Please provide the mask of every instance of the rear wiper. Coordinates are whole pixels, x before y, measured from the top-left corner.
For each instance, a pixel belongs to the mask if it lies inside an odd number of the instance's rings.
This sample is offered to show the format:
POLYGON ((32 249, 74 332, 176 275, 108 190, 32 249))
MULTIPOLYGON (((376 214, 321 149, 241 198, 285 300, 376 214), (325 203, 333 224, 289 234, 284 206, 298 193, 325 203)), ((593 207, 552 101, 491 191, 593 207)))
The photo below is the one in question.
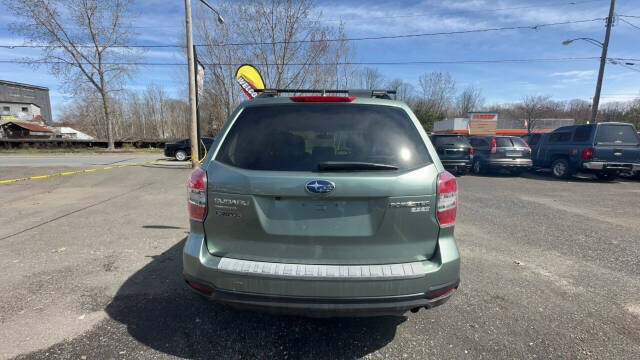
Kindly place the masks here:
POLYGON ((318 171, 342 171, 365 170, 398 170, 398 167, 392 165, 375 163, 365 162, 336 162, 329 161, 325 162, 318 163, 317 167, 318 171))

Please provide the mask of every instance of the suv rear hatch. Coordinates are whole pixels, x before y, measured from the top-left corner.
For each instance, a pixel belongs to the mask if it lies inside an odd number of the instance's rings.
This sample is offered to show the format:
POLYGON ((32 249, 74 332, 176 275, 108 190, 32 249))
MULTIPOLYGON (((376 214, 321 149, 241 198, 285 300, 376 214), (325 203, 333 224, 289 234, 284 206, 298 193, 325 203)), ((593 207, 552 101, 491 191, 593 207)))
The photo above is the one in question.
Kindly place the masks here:
POLYGON ((496 146, 496 152, 492 156, 493 159, 531 159, 531 150, 528 146, 522 139, 518 137, 502 136, 495 136, 496 146))
POLYGON ((433 144, 436 149, 441 161, 452 160, 470 160, 470 151, 471 145, 465 136, 461 135, 434 135, 432 139, 433 144))
POLYGON ((435 212, 435 200, 437 171, 413 122, 402 107, 351 103, 278 103, 246 107, 232 125, 208 169, 208 214, 204 223, 208 249, 213 255, 257 261, 320 264, 372 264, 424 260, 430 258, 435 250, 439 229, 435 212))
POLYGON ((637 134, 634 128, 631 124, 600 124, 595 135, 595 143, 593 160, 598 161, 603 161, 617 163, 638 163, 640 160, 640 142, 637 134))

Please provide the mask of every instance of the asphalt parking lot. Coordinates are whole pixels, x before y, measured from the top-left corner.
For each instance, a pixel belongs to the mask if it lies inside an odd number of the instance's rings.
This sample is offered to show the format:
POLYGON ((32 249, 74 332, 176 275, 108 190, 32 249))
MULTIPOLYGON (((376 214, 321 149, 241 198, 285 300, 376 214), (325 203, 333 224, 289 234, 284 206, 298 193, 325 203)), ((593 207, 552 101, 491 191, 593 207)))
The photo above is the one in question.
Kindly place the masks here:
MULTIPOLYGON (((599 182, 586 179, 558 181, 544 174, 531 174, 518 178, 503 175, 459 178, 460 206, 455 235, 462 255, 462 284, 456 295, 443 306, 403 317, 348 319, 308 319, 238 311, 206 302, 185 289, 181 276, 181 249, 188 230, 185 195, 188 170, 175 161, 116 169, 0 185, 0 358, 47 359, 215 358, 226 359, 351 359, 355 358, 390 359, 493 359, 497 358, 640 359, 640 181, 599 182)), ((66 164, 33 160, 27 155, 18 163, 0 163, 0 180, 91 166, 68 158, 66 164)), ((117 161, 98 156, 98 161, 117 161)))

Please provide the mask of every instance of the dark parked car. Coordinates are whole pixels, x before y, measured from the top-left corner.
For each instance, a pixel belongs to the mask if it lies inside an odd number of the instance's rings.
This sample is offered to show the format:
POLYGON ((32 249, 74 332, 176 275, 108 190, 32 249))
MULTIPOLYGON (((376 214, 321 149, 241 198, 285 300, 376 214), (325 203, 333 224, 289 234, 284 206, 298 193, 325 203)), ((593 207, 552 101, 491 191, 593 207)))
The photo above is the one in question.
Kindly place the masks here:
POLYGON ((613 180, 622 172, 640 171, 640 140, 632 124, 624 123, 597 123, 592 124, 561 127, 548 134, 533 134, 525 135, 524 139, 529 142, 532 149, 532 159, 535 166, 541 168, 551 168, 553 176, 560 178, 568 178, 577 172, 593 172, 600 180, 613 180))
POLYGON ((456 175, 463 175, 469 172, 472 166, 474 150, 466 136, 455 134, 432 134, 430 137, 434 146, 436 149, 441 162, 446 169, 452 172, 456 175))
MULTIPOLYGON (((183 161, 189 158, 191 154, 190 143, 190 139, 185 139, 178 141, 165 143, 164 155, 167 157, 173 157, 179 161, 183 161)), ((215 139, 207 137, 202 137, 201 140, 206 148, 207 152, 211 146, 215 139)), ((203 155, 204 149, 201 143, 201 152, 203 155)))
POLYGON ((474 149, 473 166, 474 173, 478 174, 483 173, 489 170, 507 170, 513 174, 518 175, 532 167, 531 154, 531 150, 525 141, 519 137, 513 136, 490 136, 473 136, 469 140, 474 149))

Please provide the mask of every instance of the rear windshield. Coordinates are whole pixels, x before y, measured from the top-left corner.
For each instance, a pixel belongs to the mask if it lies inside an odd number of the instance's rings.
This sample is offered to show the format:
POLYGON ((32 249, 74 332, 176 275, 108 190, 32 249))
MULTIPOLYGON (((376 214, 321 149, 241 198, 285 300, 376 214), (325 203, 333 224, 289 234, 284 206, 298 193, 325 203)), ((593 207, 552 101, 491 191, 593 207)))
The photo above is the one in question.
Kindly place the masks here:
POLYGON ((321 162, 361 162, 392 165, 402 170, 419 167, 431 163, 426 147, 413 123, 406 112, 400 108, 386 106, 351 104, 313 104, 286 104, 255 106, 244 109, 230 130, 215 159, 228 165, 251 170, 293 171, 316 171, 321 162))
POLYGON ((461 144, 465 145, 469 145, 469 141, 468 140, 465 136, 457 135, 446 136, 440 135, 435 135, 432 139, 434 144, 437 146, 446 145, 457 145, 461 144))
POLYGON ((523 140, 523 139, 518 137, 514 137, 512 138, 511 139, 512 143, 517 147, 527 147, 527 145, 523 140))
POLYGON ((496 143, 497 147, 525 147, 526 145, 522 139, 518 137, 496 137, 496 143))
POLYGON ((599 125, 596 136, 596 143, 626 144, 638 144, 639 140, 638 136, 633 127, 629 125, 599 125))

